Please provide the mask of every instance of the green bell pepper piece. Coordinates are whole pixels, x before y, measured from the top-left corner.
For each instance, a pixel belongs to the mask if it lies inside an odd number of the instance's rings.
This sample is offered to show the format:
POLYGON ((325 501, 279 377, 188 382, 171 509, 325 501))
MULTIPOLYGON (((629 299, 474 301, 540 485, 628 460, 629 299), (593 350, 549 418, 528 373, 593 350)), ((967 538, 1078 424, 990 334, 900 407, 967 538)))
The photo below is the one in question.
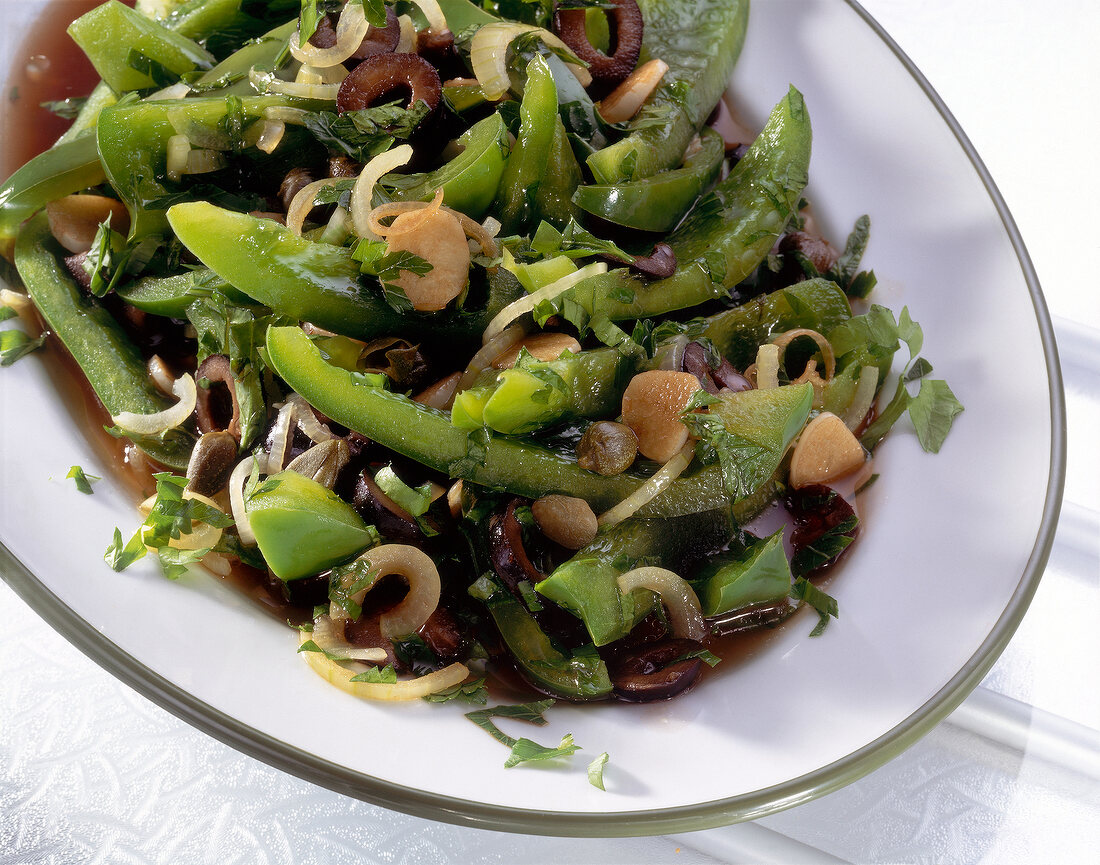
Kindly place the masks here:
POLYGON ((573 202, 587 212, 619 225, 644 231, 667 232, 676 227, 700 195, 717 178, 724 155, 724 143, 720 134, 705 128, 700 134, 701 144, 699 150, 686 158, 681 168, 662 172, 637 181, 616 185, 592 185, 579 187, 573 195, 573 202))
POLYGON ((228 29, 240 19, 242 0, 183 0, 183 2, 175 2, 168 16, 159 22, 166 28, 188 39, 195 40, 202 40, 215 33, 228 29))
POLYGON ((596 539, 535 586, 535 591, 571 611, 580 618, 597 646, 605 645, 625 636, 654 609, 655 597, 651 592, 621 593, 618 587, 618 577, 642 563, 675 569, 681 567, 685 560, 710 553, 728 543, 734 533, 734 524, 729 509, 722 509, 664 520, 630 519, 600 533, 596 539))
POLYGON ((548 362, 541 362, 529 357, 522 359, 517 366, 491 375, 491 384, 480 383, 474 389, 479 395, 490 394, 483 402, 481 415, 460 423, 452 412, 452 423, 466 429, 475 429, 483 425, 498 432, 514 435, 528 433, 570 418, 597 418, 618 414, 623 390, 639 366, 637 357, 612 348, 602 348, 570 354, 548 362))
MULTIPOLYGON (((405 397, 379 388, 367 377, 328 364, 302 330, 294 327, 273 327, 268 330, 266 347, 271 364, 288 385, 326 416, 411 459, 456 478, 534 498, 555 492, 585 499, 598 513, 625 499, 646 480, 634 472, 607 478, 580 468, 573 453, 561 452, 517 439, 492 435, 482 441, 453 426, 446 413, 420 405, 405 397)), ((666 490, 639 511, 640 516, 663 517, 707 511, 726 499, 720 467, 708 465, 691 475, 678 477, 666 490)))
MULTIPOLYGON (((126 411, 149 415, 163 410, 171 404, 151 382, 143 359, 110 314, 94 299, 81 290, 57 258, 63 253, 51 236, 45 214, 40 214, 31 221, 19 236, 15 253, 15 264, 31 298, 51 329, 63 343, 79 366, 101 402, 112 416, 126 411)), ((180 471, 187 467, 193 439, 181 433, 167 435, 164 440, 144 439, 135 443, 156 462, 180 471)))
POLYGON ((400 200, 430 200, 441 186, 444 193, 443 203, 475 219, 481 219, 496 196, 504 172, 509 149, 507 127, 499 114, 495 113, 473 124, 457 141, 465 148, 458 156, 426 176, 421 184, 399 193, 400 200))
POLYGON ((499 587, 484 602, 511 654, 526 675, 541 688, 570 700, 592 700, 606 697, 612 690, 606 665, 591 646, 566 654, 556 649, 534 619, 510 593, 499 587))
MULTIPOLYGON (((131 213, 131 239, 140 238, 163 231, 166 227, 165 211, 149 207, 170 193, 165 186, 168 140, 176 134, 170 115, 179 123, 190 123, 215 130, 225 116, 228 104, 223 96, 171 101, 126 103, 105 108, 100 116, 96 132, 99 154, 108 179, 121 196, 131 213)), ((245 118, 258 119, 267 107, 287 104, 284 97, 245 97, 241 101, 245 118)))
POLYGON ((689 307, 722 296, 753 272, 770 250, 795 211, 807 180, 811 139, 810 121, 800 93, 792 87, 786 97, 777 104, 759 137, 723 182, 706 194, 668 240, 677 257, 678 271, 670 278, 646 284, 623 268, 590 278, 558 296, 554 302, 559 310, 569 297, 593 316, 606 315, 611 321, 650 317, 689 307))
POLYGON ((503 307, 523 293, 513 276, 500 268, 489 277, 489 300, 483 311, 448 310, 435 313, 397 312, 378 294, 366 290, 360 268, 349 250, 300 238, 274 221, 228 211, 203 201, 177 204, 168 211, 168 221, 179 240, 209 268, 251 298, 292 319, 308 322, 360 340, 386 335, 439 338, 443 334, 457 341, 479 340, 486 326, 503 307))
POLYGON ((163 86, 164 82, 128 65, 128 52, 136 51, 177 79, 183 73, 212 67, 215 59, 198 44, 115 0, 109 0, 76 20, 68 27, 68 33, 87 55, 103 80, 118 92, 163 86))
POLYGON ((754 605, 780 601, 789 595, 791 587, 791 571, 784 549, 781 530, 741 550, 722 553, 707 562, 693 578, 692 583, 698 595, 704 616, 709 617, 754 605))
POLYGON ((557 116, 557 92, 551 72, 542 55, 535 55, 526 68, 526 82, 520 108, 520 127, 516 142, 508 159, 497 198, 497 206, 504 235, 521 233, 537 222, 539 186, 544 182, 554 146, 559 120, 557 116))
POLYGON ((622 140, 590 156, 587 163, 598 183, 611 185, 644 178, 679 164, 691 139, 703 125, 724 91, 743 44, 747 25, 749 0, 698 0, 689 4, 676 0, 638 0, 645 24, 640 64, 659 57, 668 64, 669 69, 641 113, 629 126, 636 127, 622 140))
POLYGON ((544 174, 535 193, 534 206, 537 220, 544 220, 559 228, 564 228, 571 219, 579 219, 581 212, 571 199, 583 180, 581 168, 575 156, 564 126, 560 117, 556 117, 553 122, 554 131, 547 163, 543 169, 544 174))
POLYGON ((148 277, 117 287, 115 291, 125 301, 136 308, 153 314, 180 319, 184 318, 188 307, 196 299, 209 296, 216 292, 224 293, 235 306, 253 306, 255 301, 234 288, 208 269, 198 268, 192 271, 166 277, 148 277))
POLYGON ((325 486, 294 471, 283 471, 266 479, 244 503, 250 524, 260 550, 273 573, 285 582, 313 575, 351 558, 374 543, 375 533, 369 530, 353 508, 325 486))
POLYGON ((193 87, 209 96, 219 95, 255 96, 255 91, 248 79, 248 73, 253 67, 270 68, 284 49, 291 35, 297 31, 298 20, 294 18, 270 31, 255 41, 247 42, 239 49, 199 77, 193 87), (231 82, 214 90, 205 89, 222 81, 231 82))
POLYGON ((18 234, 20 225, 49 202, 102 183, 104 179, 104 171, 99 159, 94 133, 89 131, 39 154, 16 171, 0 188, 0 240, 13 238, 18 234))

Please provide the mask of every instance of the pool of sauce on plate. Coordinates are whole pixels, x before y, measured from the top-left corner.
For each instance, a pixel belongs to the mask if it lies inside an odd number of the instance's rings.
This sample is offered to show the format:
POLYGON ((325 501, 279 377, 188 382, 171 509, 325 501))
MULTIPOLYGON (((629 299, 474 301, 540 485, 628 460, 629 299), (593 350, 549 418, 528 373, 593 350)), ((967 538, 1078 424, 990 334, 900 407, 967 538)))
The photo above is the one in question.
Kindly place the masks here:
MULTIPOLYGON (((13 60, 0 113, 0 122, 5 133, 0 151, 0 172, 5 178, 30 159, 49 148, 72 122, 41 107, 41 103, 88 95, 100 80, 92 66, 64 29, 72 20, 101 4, 102 0, 52 0, 31 30, 13 60)), ((45 351, 39 354, 52 384, 96 454, 95 465, 107 467, 137 502, 155 492, 154 473, 161 470, 129 442, 111 436, 104 431, 111 418, 72 356, 56 336, 48 333, 45 351)), ((233 587, 278 621, 297 623, 308 618, 309 608, 288 602, 275 579, 242 563, 234 563, 227 574, 210 573, 233 587)), ((710 638, 708 648, 723 660, 719 669, 738 666, 764 650, 791 618, 776 624, 710 638)), ((535 692, 510 663, 491 664, 487 680, 490 696, 497 701, 529 700, 535 692)), ((733 152, 745 132, 726 96, 711 119, 711 125, 724 136, 728 152, 733 152)), ((32 321, 24 318, 24 327, 33 334, 47 329, 34 312, 32 321)), ((812 629, 812 615, 795 616, 799 624, 812 629)), ((832 580, 833 570, 814 582, 822 587, 832 580)), ((712 674, 704 669, 702 680, 712 674)))

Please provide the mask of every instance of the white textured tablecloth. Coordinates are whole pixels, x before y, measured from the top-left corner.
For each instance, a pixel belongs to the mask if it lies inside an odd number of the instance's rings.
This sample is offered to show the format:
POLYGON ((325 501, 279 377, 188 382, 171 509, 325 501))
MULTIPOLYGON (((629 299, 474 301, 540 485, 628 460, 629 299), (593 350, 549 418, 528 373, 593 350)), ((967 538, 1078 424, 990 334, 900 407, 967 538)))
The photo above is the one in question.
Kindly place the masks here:
POLYGON ((1094 264, 1100 253, 1092 221, 1100 190, 1097 167, 1100 10, 1087 0, 970 0, 866 0, 865 5, 921 68, 971 138, 1005 197, 1032 255, 1054 319, 1067 393, 1069 457, 1065 507, 1047 571, 1017 636, 978 690, 945 722, 901 757, 840 792, 761 821, 677 837, 606 841, 522 837, 450 826, 389 812, 305 783, 233 751, 198 732, 129 690, 74 650, 0 582, 0 863, 417 863, 614 863, 795 862, 1080 863, 1096 861, 1100 843, 1100 630, 1095 626, 1100 597, 1100 298, 1094 264))

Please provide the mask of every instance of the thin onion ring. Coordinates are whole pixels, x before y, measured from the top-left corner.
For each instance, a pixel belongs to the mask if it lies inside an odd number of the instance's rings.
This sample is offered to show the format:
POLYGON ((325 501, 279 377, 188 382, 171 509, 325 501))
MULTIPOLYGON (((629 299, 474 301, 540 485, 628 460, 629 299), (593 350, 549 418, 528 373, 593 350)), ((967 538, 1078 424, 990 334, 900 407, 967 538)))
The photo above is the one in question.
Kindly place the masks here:
POLYGON ((129 434, 144 436, 154 436, 181 426, 194 413, 197 400, 197 388, 193 377, 189 374, 184 374, 173 383, 172 390, 178 401, 175 405, 154 414, 138 414, 130 412, 122 412, 111 417, 113 424, 129 434))
MULTIPOLYGON (((432 559, 416 547, 400 544, 387 544, 368 550, 360 556, 360 560, 365 560, 371 567, 380 571, 379 577, 393 574, 404 577, 409 586, 408 594, 399 604, 382 615, 379 620, 382 636, 388 639, 403 637, 416 632, 427 620, 438 606, 441 590, 441 585, 438 571, 432 559)), ((330 606, 330 614, 335 622, 346 624, 347 618, 345 611, 334 601, 330 606)), ((369 586, 350 597, 352 601, 361 604, 369 590, 369 586)))
POLYGON ((348 660, 353 660, 373 662, 386 660, 387 654, 385 650, 380 648, 355 646, 349 643, 342 637, 329 615, 322 615, 314 619, 313 629, 310 633, 312 641, 324 651, 339 655, 348 660))
POLYGON ((368 162, 361 171, 353 189, 350 205, 350 211, 355 232, 359 237, 370 238, 375 237, 369 228, 369 217, 373 209, 373 194, 375 185, 380 178, 391 171, 406 164, 412 158, 413 152, 411 145, 402 144, 375 157, 368 162))
POLYGON ((315 206, 316 195, 320 190, 337 184, 340 179, 330 177, 315 181, 302 188, 293 198, 287 211, 286 225, 295 235, 300 236, 306 219, 315 206))
POLYGON ((854 432, 859 426, 870 410, 873 403, 879 378, 879 369, 874 366, 865 366, 861 369, 855 393, 842 418, 848 429, 854 432))
MULTIPOLYGON (((181 534, 179 538, 170 538, 168 546, 175 549, 186 550, 196 550, 213 547, 219 542, 223 530, 204 522, 200 522, 196 525, 193 521, 191 533, 181 534)), ((216 510, 220 513, 224 513, 219 505, 210 498, 186 489, 182 493, 184 499, 194 499, 216 510)), ((139 511, 146 516, 150 513, 157 498, 155 494, 142 502, 138 506, 139 511)))
POLYGON ((482 337, 484 344, 500 333, 510 324, 524 314, 531 311, 542 301, 552 299, 587 278, 605 273, 609 270, 607 264, 602 262, 593 262, 553 282, 548 285, 505 306, 488 325, 482 337))
POLYGON ((420 8, 428 23, 429 29, 435 32, 441 32, 449 29, 444 13, 436 0, 410 0, 413 4, 420 8))
MULTIPOLYGON (((404 701, 413 700, 455 687, 469 676, 469 669, 461 663, 454 663, 442 669, 411 680, 405 680, 394 683, 351 682, 356 673, 338 664, 319 652, 302 652, 311 668, 328 682, 351 694, 362 698, 383 701, 404 701)), ((300 644, 307 642, 310 638, 308 631, 300 634, 300 644)))
POLYGON ((243 496, 243 486, 250 476, 255 460, 251 455, 240 461, 232 472, 228 485, 230 496, 231 513, 237 529, 239 539, 242 544, 248 546, 255 546, 257 542, 251 527, 243 496))
POLYGON ((255 90, 260 93, 271 93, 285 96, 326 101, 335 101, 339 92, 340 84, 331 84, 317 85, 283 81, 270 72, 262 72, 254 67, 249 72, 249 80, 255 90))
MULTIPOLYGON (((563 50, 572 56, 572 50, 556 35, 546 30, 530 25, 505 22, 494 22, 483 26, 475 33, 470 46, 470 60, 476 77, 486 98, 490 101, 497 101, 507 93, 511 85, 507 68, 507 52, 512 41, 520 35, 534 31, 538 32, 540 39, 549 47, 563 50)), ((585 88, 592 84, 592 76, 583 66, 567 62, 567 67, 585 88)))
POLYGON ((312 408, 306 400, 299 394, 292 391, 287 397, 287 402, 295 405, 296 412, 295 417, 298 428, 315 443, 319 443, 337 438, 330 429, 316 418, 312 408))
POLYGON ((417 49, 417 33, 415 24, 410 16, 406 14, 401 14, 398 19, 400 28, 400 34, 399 41, 394 53, 416 53, 417 49))
POLYGON ((786 348, 796 339, 803 337, 809 337, 814 340, 820 349, 825 366, 825 381, 831 380, 835 374, 836 360, 833 348, 827 338, 815 330, 804 328, 798 328, 786 331, 771 339, 771 343, 779 348, 781 355, 785 354, 786 348))
POLYGON ((296 425, 296 414, 297 408, 293 403, 287 402, 281 407, 268 437, 272 443, 269 451, 261 464, 261 471, 268 475, 277 473, 283 469, 287 453, 289 449, 292 428, 296 425))
POLYGON ((443 198, 443 190, 441 186, 436 192, 431 202, 395 202, 383 204, 372 209, 368 216, 368 226, 371 232, 379 237, 384 238, 393 231, 391 226, 382 224, 381 220, 405 213, 421 211, 417 218, 402 226, 401 233, 415 232, 426 222, 439 211, 443 198))
POLYGON ((626 595, 636 589, 645 589, 656 593, 667 610, 673 636, 684 637, 701 643, 707 637, 707 629, 697 594, 687 582, 673 571, 658 567, 643 567, 631 570, 619 576, 617 581, 620 592, 626 595))
POLYGON ((694 444, 689 442, 660 469, 628 497, 601 515, 597 521, 600 527, 615 525, 630 517, 661 492, 686 469, 691 462, 694 455, 694 444))
POLYGON ((307 41, 302 45, 300 28, 289 38, 288 47, 291 54, 300 62, 316 68, 324 68, 337 66, 349 58, 358 48, 371 29, 371 24, 366 20, 364 8, 360 3, 348 2, 342 10, 336 29, 336 42, 328 48, 318 48, 307 41))
POLYGON ((779 387, 778 377, 779 363, 779 348, 772 344, 765 344, 758 347, 756 365, 755 387, 762 390, 779 387))
POLYGON ((467 367, 458 383, 456 391, 461 391, 470 387, 482 371, 489 368, 493 360, 498 356, 521 342, 527 334, 526 328, 521 324, 516 323, 506 328, 483 345, 470 360, 467 367))

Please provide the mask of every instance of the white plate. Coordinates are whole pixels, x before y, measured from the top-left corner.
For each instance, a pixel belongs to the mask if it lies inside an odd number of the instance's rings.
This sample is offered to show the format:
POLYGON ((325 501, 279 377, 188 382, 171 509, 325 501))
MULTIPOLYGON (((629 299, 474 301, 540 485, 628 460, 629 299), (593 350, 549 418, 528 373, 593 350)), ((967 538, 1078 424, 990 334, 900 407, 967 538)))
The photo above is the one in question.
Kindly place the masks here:
POLYGON ((842 615, 820 638, 809 638, 813 613, 800 614, 751 658, 728 665, 690 694, 665 705, 555 706, 545 729, 514 725, 507 731, 551 743, 568 731, 584 749, 567 768, 501 768, 507 750, 460 716, 465 707, 422 704, 385 706, 356 701, 319 680, 295 654, 295 635, 210 578, 166 582, 150 563, 115 575, 101 560, 115 525, 131 530, 136 518, 126 492, 108 477, 86 498, 62 478, 74 462, 97 474, 95 454, 52 389, 41 362, 32 358, 0 372, 0 563, 5 579, 61 633, 123 680, 189 722, 257 758, 341 792, 426 817, 514 831, 585 835, 646 834, 709 826, 760 816, 847 784, 903 750, 953 709, 983 676, 1012 635, 1038 582, 1052 539, 1064 473, 1064 428, 1061 386, 1050 324, 1036 280, 1011 218, 970 144, 917 70, 859 8, 836 0, 756 3, 733 86, 749 120, 760 121, 792 82, 802 90, 815 127, 810 194, 829 235, 841 241, 857 215, 868 212, 874 221, 868 261, 881 280, 874 299, 896 310, 907 305, 926 333, 924 353, 966 406, 940 455, 925 455, 904 423, 878 451, 879 481, 866 493, 864 533, 831 589, 842 615), (604 793, 587 784, 583 766, 604 749, 611 754, 604 793))

